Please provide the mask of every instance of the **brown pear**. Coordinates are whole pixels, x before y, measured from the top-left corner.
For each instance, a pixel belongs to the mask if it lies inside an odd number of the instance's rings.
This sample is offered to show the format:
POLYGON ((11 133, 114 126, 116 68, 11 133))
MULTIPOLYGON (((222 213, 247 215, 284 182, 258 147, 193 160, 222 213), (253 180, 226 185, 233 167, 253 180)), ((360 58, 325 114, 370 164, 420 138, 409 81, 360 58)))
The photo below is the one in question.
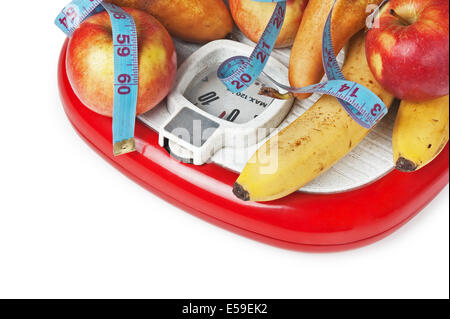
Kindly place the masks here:
POLYGON ((189 42, 202 43, 224 38, 232 31, 233 25, 233 21, 228 9, 222 0, 105 0, 123 7, 131 7, 146 11, 158 19, 166 28, 172 36, 176 37, 189 42))
MULTIPOLYGON (((291 86, 296 87, 304 87, 315 84, 320 82, 324 74, 324 70, 322 60, 322 37, 325 24, 333 4, 335 0, 310 0, 306 9, 291 52, 289 75, 291 86)), ((367 18, 373 10, 375 6, 380 4, 383 0, 338 0, 334 9, 332 19, 332 36, 335 52, 337 53, 345 46, 352 36, 365 27, 367 18)), ((308 98, 311 94, 298 94, 297 98, 308 98)))
MULTIPOLYGON (((261 2, 250 0, 229 0, 229 4, 232 15, 235 22, 239 28, 248 38, 254 42, 258 42, 260 39, 274 11, 276 5, 275 3, 261 2)), ((285 20, 279 36, 275 45, 276 48, 280 48, 292 46, 293 44, 302 19, 305 8, 307 4, 308 0, 289 0, 287 3, 285 20)))

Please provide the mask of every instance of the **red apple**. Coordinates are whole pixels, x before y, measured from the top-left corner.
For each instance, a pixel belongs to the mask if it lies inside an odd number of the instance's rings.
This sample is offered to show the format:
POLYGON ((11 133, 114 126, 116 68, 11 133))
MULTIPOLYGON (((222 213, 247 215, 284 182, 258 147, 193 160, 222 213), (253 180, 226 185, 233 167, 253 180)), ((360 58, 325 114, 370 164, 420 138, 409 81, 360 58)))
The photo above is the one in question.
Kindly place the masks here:
POLYGON ((371 69, 375 77, 385 89, 389 91, 398 98, 413 101, 421 101, 434 99, 449 94, 449 0, 391 0, 380 12, 379 28, 375 27, 368 32, 366 43, 367 58, 371 69))
MULTIPOLYGON (((114 79, 114 64, 112 31, 110 17, 107 12, 103 12, 86 19, 74 33, 68 46, 66 65, 69 80, 78 98, 90 109, 100 114, 111 117, 113 113, 114 79)), ((141 114, 151 109, 164 99, 171 89, 175 78, 177 67, 176 53, 172 39, 164 27, 154 18, 145 12, 136 9, 124 8, 135 20, 138 37, 139 65, 139 78, 137 110, 137 114, 141 114)))

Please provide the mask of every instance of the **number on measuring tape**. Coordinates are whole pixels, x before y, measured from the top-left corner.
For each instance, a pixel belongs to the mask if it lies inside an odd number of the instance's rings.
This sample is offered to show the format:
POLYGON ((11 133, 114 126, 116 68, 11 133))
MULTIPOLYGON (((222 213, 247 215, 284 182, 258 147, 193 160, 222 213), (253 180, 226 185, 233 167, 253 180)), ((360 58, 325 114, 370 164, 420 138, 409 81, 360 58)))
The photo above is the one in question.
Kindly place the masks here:
POLYGON ((255 82, 263 70, 274 47, 278 36, 281 30, 284 21, 286 10, 286 0, 255 0, 259 2, 277 2, 275 10, 269 22, 269 23, 255 49, 249 58, 245 57, 234 57, 224 62, 220 67, 217 73, 218 76, 231 92, 236 93, 241 92, 246 89, 255 82))
POLYGON ((70 37, 78 26, 93 12, 102 4, 103 0, 77 0, 79 1, 74 1, 67 5, 56 18, 55 23, 64 33, 70 37))
POLYGON ((65 7, 55 20, 55 24, 68 36, 71 37, 73 33, 83 21, 91 15, 101 11, 106 10, 110 17, 113 37, 114 59, 114 97, 113 120, 113 132, 114 154, 121 155, 135 150, 134 137, 135 123, 138 94, 138 54, 137 35, 135 23, 132 17, 118 6, 98 0, 75 0, 65 7))
MULTIPOLYGON (((282 84, 266 74, 271 81, 281 88, 292 93, 317 93, 330 95, 336 97, 345 110, 357 123, 369 130, 388 113, 388 109, 380 98, 364 86, 354 82, 346 80, 338 64, 333 46, 331 24, 333 11, 337 0, 335 1, 326 22, 323 34, 322 49, 323 66, 329 81, 303 88, 294 88, 282 84)), ((236 93, 241 92, 249 87, 261 74, 274 47, 275 43, 283 24, 286 12, 286 0, 252 0, 259 2, 277 2, 276 8, 261 38, 250 57, 234 57, 224 62, 218 69, 218 77, 231 92, 236 93)), ((387 2, 383 0, 382 5, 387 2)))

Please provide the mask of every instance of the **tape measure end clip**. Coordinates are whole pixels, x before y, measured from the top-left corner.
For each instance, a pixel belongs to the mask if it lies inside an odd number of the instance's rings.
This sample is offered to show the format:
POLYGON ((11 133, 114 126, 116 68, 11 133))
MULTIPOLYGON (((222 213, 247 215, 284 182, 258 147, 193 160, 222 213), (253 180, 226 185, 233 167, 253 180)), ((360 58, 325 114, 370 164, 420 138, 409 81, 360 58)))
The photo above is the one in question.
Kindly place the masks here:
POLYGON ((114 149, 113 147, 114 155, 114 156, 118 156, 122 155, 136 151, 135 141, 134 138, 133 138, 119 142, 114 143, 114 149))

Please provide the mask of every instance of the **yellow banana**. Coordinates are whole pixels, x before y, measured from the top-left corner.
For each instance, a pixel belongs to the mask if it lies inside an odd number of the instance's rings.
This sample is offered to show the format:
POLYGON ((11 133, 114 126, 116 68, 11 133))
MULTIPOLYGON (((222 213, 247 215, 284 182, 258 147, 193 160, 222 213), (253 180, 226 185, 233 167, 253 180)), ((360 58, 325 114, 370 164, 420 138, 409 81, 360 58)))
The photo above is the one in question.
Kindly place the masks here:
MULTIPOLYGON (((337 100, 330 96, 324 96, 299 118, 260 148, 247 164, 235 185, 233 192, 238 198, 248 201, 266 201, 278 199, 288 195, 296 191, 313 180, 331 167, 365 138, 369 131, 358 124, 348 115, 337 100)), ((351 39, 346 62, 343 69, 344 74, 348 80, 355 81, 367 87, 380 97, 389 107, 395 98, 384 90, 374 78, 367 63, 365 51, 365 34, 361 32, 351 39)))
POLYGON ((430 101, 422 102, 418 103, 403 101, 400 106, 394 129, 393 138, 394 161, 398 170, 405 172, 411 172, 419 170, 431 162, 443 149, 449 141, 449 95, 444 97, 430 101))

